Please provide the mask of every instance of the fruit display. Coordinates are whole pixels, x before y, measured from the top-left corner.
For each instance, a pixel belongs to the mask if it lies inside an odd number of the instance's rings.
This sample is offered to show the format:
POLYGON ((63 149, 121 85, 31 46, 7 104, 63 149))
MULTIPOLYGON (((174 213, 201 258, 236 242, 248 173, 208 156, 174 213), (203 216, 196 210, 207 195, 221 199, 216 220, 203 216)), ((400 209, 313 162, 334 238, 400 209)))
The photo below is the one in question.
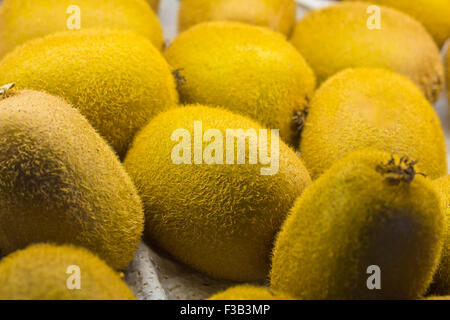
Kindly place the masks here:
POLYGON ((222 107, 248 116, 271 128, 279 128, 282 139, 293 146, 298 138, 298 129, 293 118, 304 110, 312 97, 316 84, 314 73, 296 49, 281 35, 267 29, 236 22, 209 22, 195 26, 180 34, 166 51, 165 56, 170 65, 178 72, 183 81, 179 88, 181 103, 197 103, 222 107))
POLYGON ((68 0, 4 0, 0 8, 0 59, 15 48, 30 40, 58 32, 70 30, 82 30, 96 28, 103 28, 120 29, 133 31, 147 38, 158 48, 162 48, 163 41, 162 30, 159 20, 155 14, 144 0, 103 0, 99 1, 83 0, 72 1, 68 0))
POLYGON ((43 242, 70 243, 86 247, 94 252, 116 269, 121 270, 125 269, 132 259, 143 229, 143 214, 141 201, 132 182, 113 151, 78 111, 60 98, 36 91, 25 90, 11 93, 0 101, 0 251, 4 256, 30 244, 43 242))
POLYGON ((380 6, 378 13, 368 14, 369 3, 359 2, 343 2, 326 8, 310 12, 298 22, 294 29, 291 40, 301 53, 309 65, 313 68, 320 84, 331 76, 347 68, 366 67, 386 68, 406 76, 419 86, 427 98, 434 103, 439 97, 444 85, 444 70, 438 48, 432 37, 421 24, 406 14, 391 8, 380 6))
POLYGON ((16 252, 7 257, 0 262, 0 299, 15 300, 135 300, 134 295, 117 273, 96 256, 84 249, 66 245, 60 246, 45 244, 38 244, 16 252), (82 283, 78 284, 75 277, 71 285, 75 286, 79 285, 83 288, 79 290, 67 290, 66 281, 67 276, 66 271, 68 267, 71 274, 75 274, 76 270, 72 271, 70 267, 75 265, 87 275, 83 279, 82 283), (39 286, 34 284, 41 282, 39 286))
POLYGON ((438 194, 431 182, 417 172, 413 162, 405 156, 395 156, 373 149, 365 149, 351 154, 337 162, 308 188, 292 208, 278 236, 274 250, 271 274, 271 286, 275 289, 302 299, 418 299, 424 294, 430 283, 441 253, 445 218, 440 206, 438 194), (373 266, 382 271, 382 290, 369 290, 367 269, 373 266))
POLYGON ((210 297, 209 300, 294 300, 293 298, 287 295, 282 293, 274 292, 269 288, 255 286, 249 285, 242 285, 233 287, 226 290, 218 293, 210 297))
MULTIPOLYGON (((413 17, 423 24, 423 25, 433 37, 438 45, 442 46, 449 37, 450 39, 450 22, 448 18, 450 15, 450 2, 446 0, 416 0, 412 1, 406 0, 369 0, 369 2, 377 5, 381 5, 397 9, 413 17)), ((347 1, 361 1, 359 0, 344 0, 347 1)))
POLYGON ((126 31, 102 29, 74 32, 68 31, 29 41, 6 56, 0 63, 0 83, 15 83, 16 87, 44 91, 62 97, 80 110, 98 132, 115 150, 120 157, 124 156, 135 134, 157 113, 175 107, 178 101, 175 82, 168 64, 157 49, 146 39, 134 33, 126 31))
MULTIPOLYGON (((285 319, 283 312, 306 313, 304 300, 416 300, 423 304, 450 298, 450 55, 448 49, 450 6, 447 0, 97 0, 0 0, 0 300, 153 300, 147 310, 161 311, 166 319, 235 318, 285 319), (171 306, 158 300, 177 300, 171 306)), ((117 302, 100 312, 124 306, 117 302)))
POLYGON ((314 179, 335 163, 339 159, 351 152, 369 147, 373 147, 389 153, 404 154, 419 162, 424 173, 433 179, 439 178, 447 173, 446 150, 444 135, 439 118, 433 108, 420 91, 410 80, 398 74, 382 69, 347 69, 330 78, 316 92, 314 97, 309 106, 304 127, 301 136, 300 151, 308 169, 314 179))
POLYGON ((433 293, 437 294, 448 295, 450 294, 450 174, 439 179, 432 181, 439 194, 441 202, 441 207, 444 212, 446 219, 446 223, 444 226, 446 234, 443 241, 443 246, 441 258, 439 267, 435 274, 434 278, 429 290, 433 293))
MULTIPOLYGON (((302 161, 296 153, 271 133, 266 132, 270 145, 279 144, 276 163, 271 159, 267 165, 246 163, 239 164, 238 141, 246 141, 247 130, 265 130, 258 123, 225 110, 197 105, 170 110, 157 116, 137 135, 124 162, 125 168, 132 178, 143 201, 146 218, 145 238, 152 244, 164 250, 178 260, 212 277, 237 281, 254 281, 263 280, 269 272, 270 256, 273 239, 293 202, 312 181, 302 161), (180 129, 183 137, 187 137, 187 149, 178 150, 178 134, 172 135, 180 129), (236 154, 229 156, 229 142, 235 143, 236 154), (183 153, 182 162, 173 162, 174 153, 183 153), (199 136, 204 140, 194 141, 199 136), (232 133, 228 130, 239 129, 232 133), (215 144, 209 143, 213 139, 215 144)), ((261 138, 253 148, 248 141, 248 153, 243 157, 248 158, 265 153, 261 138)))
POLYGON ((237 21, 266 27, 282 33, 288 36, 291 31, 296 19, 296 5, 294 0, 182 0, 180 4, 178 25, 180 32, 200 23, 210 21, 237 21))

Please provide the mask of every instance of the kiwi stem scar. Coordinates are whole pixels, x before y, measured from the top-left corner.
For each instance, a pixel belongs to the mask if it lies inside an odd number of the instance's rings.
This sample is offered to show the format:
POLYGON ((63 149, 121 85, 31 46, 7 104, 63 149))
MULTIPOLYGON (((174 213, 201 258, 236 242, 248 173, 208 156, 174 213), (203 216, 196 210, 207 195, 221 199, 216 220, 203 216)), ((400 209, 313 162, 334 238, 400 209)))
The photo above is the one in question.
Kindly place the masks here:
POLYGON ((415 166, 418 162, 409 160, 408 157, 404 156, 400 158, 397 164, 393 155, 391 155, 391 159, 386 163, 381 163, 376 167, 376 171, 380 173, 381 175, 386 176, 386 180, 389 184, 393 185, 397 185, 403 182, 408 183, 408 184, 412 182, 417 174, 424 176, 426 175, 422 173, 416 172, 415 166))

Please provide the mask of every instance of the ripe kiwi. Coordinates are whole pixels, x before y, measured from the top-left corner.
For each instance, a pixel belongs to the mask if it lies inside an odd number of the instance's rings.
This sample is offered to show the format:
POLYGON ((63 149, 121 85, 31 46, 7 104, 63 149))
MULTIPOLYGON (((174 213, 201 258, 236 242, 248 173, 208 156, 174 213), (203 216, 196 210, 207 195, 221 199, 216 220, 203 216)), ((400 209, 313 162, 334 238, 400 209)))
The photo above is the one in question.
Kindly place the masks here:
POLYGON ((352 2, 346 2, 310 12, 296 25, 291 40, 315 72, 320 84, 334 74, 346 68, 367 67, 385 68, 402 74, 408 77, 419 86, 429 100, 435 102, 443 89, 444 79, 444 69, 439 50, 432 38, 421 24, 405 14, 390 8, 381 7, 380 20, 380 29, 367 27, 372 21, 373 14, 367 12, 370 3, 352 2))
POLYGON ((291 297, 283 293, 274 292, 269 288, 245 284, 233 287, 221 292, 215 294, 206 300, 295 300, 291 297))
POLYGON ((286 41, 282 35, 268 29, 236 22, 210 22, 197 25, 179 35, 165 53, 167 59, 174 69, 179 71, 179 93, 183 103, 199 103, 214 106, 222 106, 234 112, 249 116, 269 128, 280 129, 280 135, 286 143, 296 145, 299 124, 293 120, 307 105, 315 89, 315 76, 302 57, 293 46, 286 41))
POLYGON ((61 99, 42 92, 25 90, 6 93, 6 97, 0 96, 0 250, 3 256, 36 242, 69 243, 85 247, 97 254, 113 267, 120 270, 126 268, 133 258, 135 249, 141 237, 144 219, 141 202, 133 184, 113 151, 95 131, 84 117, 74 108, 61 99))
POLYGON ((272 260, 271 283, 272 288, 303 299, 416 299, 422 296, 430 283, 438 263, 442 245, 444 216, 440 209, 438 195, 430 181, 416 172, 413 162, 405 157, 400 158, 380 151, 366 149, 351 154, 337 162, 321 177, 312 184, 295 203, 277 238, 272 260), (373 273, 369 266, 379 266, 381 289, 369 290, 367 284, 374 284, 370 278, 373 273))
POLYGON ((178 99, 174 79, 169 66, 161 54, 147 39, 128 31, 96 29, 76 32, 64 32, 29 41, 5 57, 0 63, 0 83, 15 82, 18 88, 28 88, 46 92, 63 97, 81 112, 107 141, 111 144, 119 155, 123 156, 137 131, 159 112, 177 105, 178 99))
POLYGON ((429 291, 433 294, 444 295, 450 295, 450 174, 432 182, 437 189, 440 196, 442 209, 444 212, 447 220, 446 221, 445 229, 446 231, 446 236, 444 240, 443 250, 439 267, 434 277, 434 279, 429 291))
POLYGON ((296 19, 296 5, 294 0, 182 0, 180 4, 179 17, 179 30, 183 31, 196 24, 208 21, 237 21, 267 27, 285 34, 289 36, 296 19))
MULTIPOLYGON (((125 167, 131 176, 143 200, 146 217, 145 237, 152 245, 162 249, 178 260, 214 278, 242 281, 255 281, 264 279, 268 275, 270 255, 273 239, 293 202, 310 183, 310 177, 299 157, 283 142, 279 141, 279 165, 277 173, 273 175, 262 175, 261 169, 267 167, 259 162, 249 165, 248 142, 245 164, 217 164, 217 162, 196 164, 175 164, 171 159, 172 150, 180 143, 170 140, 176 129, 184 128, 192 137, 194 133, 194 121, 201 121, 203 130, 216 129, 225 137, 227 129, 262 130, 262 126, 253 121, 224 109, 195 105, 170 110, 155 117, 137 136, 124 162, 125 167)), ((219 148, 224 148, 223 156, 228 152, 225 141, 219 148)), ((270 150, 275 144, 275 140, 269 140, 270 150)), ((259 153, 263 152, 262 141, 260 138, 259 153)), ((231 137, 244 137, 237 133, 231 137)), ((271 139, 272 133, 268 132, 267 138, 271 139)), ((211 145, 205 141, 202 146, 211 145)))
POLYGON ((0 261, 0 300, 135 300, 133 293, 120 278, 118 274, 96 256, 85 249, 74 247, 69 245, 59 246, 48 244, 38 244, 13 253, 0 261), (70 281, 71 275, 79 276, 79 282, 75 283, 80 285, 79 289, 71 289, 70 285, 75 284, 70 281))
MULTIPOLYGON (((448 38, 450 38, 450 22, 449 18, 450 14, 450 1, 446 0, 416 0, 412 1, 408 0, 370 0, 369 2, 374 4, 387 6, 388 7, 392 7, 413 17, 424 25, 428 31, 433 37, 438 45, 441 47, 448 38)), ((356 1, 354 0, 346 0, 349 1, 356 1)))
POLYGON ((163 44, 162 29, 157 17, 144 0, 79 0, 75 1, 69 0, 4 0, 0 7, 0 57, 11 51, 16 47, 32 39, 42 37, 57 32, 68 31, 70 23, 74 13, 67 10, 73 5, 80 7, 80 26, 82 30, 94 28, 102 28, 123 29, 133 31, 149 39, 160 50, 163 44))
POLYGON ((447 160, 444 136, 439 119, 434 110, 418 88, 409 80, 401 75, 382 69, 361 69, 346 69, 327 80, 316 93, 311 103, 301 139, 300 150, 306 165, 314 180, 336 161, 350 152, 369 147, 396 154, 404 154, 420 162, 422 172, 434 179, 447 174, 447 160))

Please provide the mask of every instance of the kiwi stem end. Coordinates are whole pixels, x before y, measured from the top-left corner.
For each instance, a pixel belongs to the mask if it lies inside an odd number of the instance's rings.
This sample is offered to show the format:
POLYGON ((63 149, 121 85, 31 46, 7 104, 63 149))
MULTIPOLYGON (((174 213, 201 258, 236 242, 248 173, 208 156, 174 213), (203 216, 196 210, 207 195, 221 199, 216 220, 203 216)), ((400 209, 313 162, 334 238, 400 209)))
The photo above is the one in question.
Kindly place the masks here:
POLYGON ((177 69, 172 72, 172 73, 176 81, 178 91, 184 84, 185 86, 186 81, 185 77, 181 74, 181 71, 184 69, 177 69))
POLYGON ((426 175, 415 170, 416 161, 412 161, 406 156, 401 157, 397 163, 393 155, 391 155, 391 159, 387 162, 378 164, 375 171, 379 172, 382 176, 386 176, 386 181, 391 185, 398 185, 401 183, 405 183, 410 184, 414 179, 416 175, 426 176, 426 175))

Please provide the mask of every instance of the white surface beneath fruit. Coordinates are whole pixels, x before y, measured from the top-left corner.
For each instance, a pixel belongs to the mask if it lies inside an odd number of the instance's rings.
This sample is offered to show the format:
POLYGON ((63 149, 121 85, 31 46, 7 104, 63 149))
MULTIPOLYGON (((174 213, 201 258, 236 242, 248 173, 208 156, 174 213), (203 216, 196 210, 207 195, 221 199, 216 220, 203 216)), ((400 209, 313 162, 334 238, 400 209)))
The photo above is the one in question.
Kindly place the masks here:
POLYGON ((138 247, 135 258, 129 267, 126 272, 126 282, 133 291, 139 300, 200 300, 205 299, 217 292, 221 291, 235 284, 229 281, 221 281, 212 279, 175 262, 170 259, 161 256, 157 254, 141 241, 138 247))

